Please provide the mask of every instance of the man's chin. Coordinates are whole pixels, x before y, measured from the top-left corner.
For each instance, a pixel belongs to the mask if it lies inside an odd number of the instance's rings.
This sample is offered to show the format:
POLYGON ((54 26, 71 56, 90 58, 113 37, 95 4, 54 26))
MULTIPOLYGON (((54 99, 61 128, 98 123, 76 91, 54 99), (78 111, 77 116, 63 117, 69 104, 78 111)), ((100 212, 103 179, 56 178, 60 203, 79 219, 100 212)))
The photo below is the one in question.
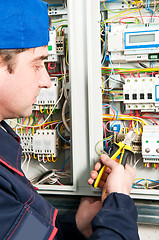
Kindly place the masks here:
POLYGON ((30 117, 30 116, 32 113, 32 106, 31 109, 27 110, 27 111, 22 113, 19 117, 19 118, 23 118, 30 117))

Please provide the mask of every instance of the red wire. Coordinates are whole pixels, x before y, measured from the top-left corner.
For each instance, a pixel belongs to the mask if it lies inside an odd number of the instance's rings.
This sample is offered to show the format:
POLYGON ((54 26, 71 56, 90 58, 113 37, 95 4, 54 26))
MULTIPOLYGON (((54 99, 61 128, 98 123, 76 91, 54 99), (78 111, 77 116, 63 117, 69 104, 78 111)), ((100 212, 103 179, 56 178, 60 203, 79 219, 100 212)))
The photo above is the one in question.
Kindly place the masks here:
POLYGON ((54 63, 54 67, 51 67, 51 63, 49 61, 48 66, 48 71, 52 70, 56 68, 56 62, 54 63))
POLYGON ((135 76, 131 71, 130 76, 131 78, 133 76, 135 79, 135 76))
POLYGON ((126 18, 121 18, 119 21, 120 23, 127 24, 126 22, 122 22, 121 20, 126 19, 132 19, 133 18, 133 19, 137 17, 125 17, 126 18))
POLYGON ((149 119, 151 119, 157 126, 158 124, 152 117, 146 116, 140 116, 140 118, 149 119))
MULTIPOLYGON (((105 138, 106 139, 106 133, 105 128, 103 123, 104 136, 105 138)), ((107 140, 104 141, 106 141, 107 148, 108 150, 108 144, 107 140)))

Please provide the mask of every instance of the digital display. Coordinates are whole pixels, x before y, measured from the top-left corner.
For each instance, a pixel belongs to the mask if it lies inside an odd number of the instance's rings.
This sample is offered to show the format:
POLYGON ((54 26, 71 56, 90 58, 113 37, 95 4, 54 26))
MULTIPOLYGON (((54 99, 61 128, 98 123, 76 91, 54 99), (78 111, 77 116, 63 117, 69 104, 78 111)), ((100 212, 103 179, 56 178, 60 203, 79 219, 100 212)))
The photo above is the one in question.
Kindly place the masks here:
POLYGON ((137 34, 133 35, 130 35, 129 38, 129 43, 142 43, 151 42, 155 42, 155 33, 150 33, 152 34, 141 34, 135 35, 137 34))

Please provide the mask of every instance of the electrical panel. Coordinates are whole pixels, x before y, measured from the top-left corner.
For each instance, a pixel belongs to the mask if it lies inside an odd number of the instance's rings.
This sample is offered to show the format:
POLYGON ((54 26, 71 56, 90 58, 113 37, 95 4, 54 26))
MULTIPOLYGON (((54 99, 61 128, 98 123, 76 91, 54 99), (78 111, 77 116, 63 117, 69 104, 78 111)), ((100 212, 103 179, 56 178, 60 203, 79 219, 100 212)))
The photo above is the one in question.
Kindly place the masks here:
MULTIPOLYGON (((100 26, 101 52, 101 85, 102 93, 98 93, 98 97, 102 96, 101 104, 102 112, 102 131, 101 138, 96 144, 96 151, 100 157, 103 151, 109 154, 113 147, 113 142, 117 143, 124 140, 126 135, 129 131, 133 131, 136 136, 131 142, 131 146, 134 153, 134 157, 127 161, 136 168, 136 177, 133 183, 131 194, 133 198, 146 199, 159 199, 159 187, 158 189, 159 177, 158 167, 159 159, 159 141, 158 137, 159 125, 159 117, 158 113, 159 109, 158 95, 159 79, 158 71, 159 51, 159 25, 158 2, 148 1, 120 1, 100 1, 101 22, 100 26)), ((90 131, 96 128, 97 123, 90 125, 90 131)), ((99 113, 99 104, 96 109, 99 113)), ((95 145, 95 141, 91 146, 95 145)), ((93 81, 92 85, 96 84, 93 81)))

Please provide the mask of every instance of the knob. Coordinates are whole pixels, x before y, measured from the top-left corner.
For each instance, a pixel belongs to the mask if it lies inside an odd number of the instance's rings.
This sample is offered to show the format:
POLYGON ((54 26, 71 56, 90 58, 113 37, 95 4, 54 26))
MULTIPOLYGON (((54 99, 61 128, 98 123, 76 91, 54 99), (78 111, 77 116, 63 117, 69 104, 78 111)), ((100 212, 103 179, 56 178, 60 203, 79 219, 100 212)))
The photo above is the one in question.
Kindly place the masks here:
POLYGON ((145 150, 146 153, 149 153, 150 151, 149 147, 148 149, 147 147, 145 150))

